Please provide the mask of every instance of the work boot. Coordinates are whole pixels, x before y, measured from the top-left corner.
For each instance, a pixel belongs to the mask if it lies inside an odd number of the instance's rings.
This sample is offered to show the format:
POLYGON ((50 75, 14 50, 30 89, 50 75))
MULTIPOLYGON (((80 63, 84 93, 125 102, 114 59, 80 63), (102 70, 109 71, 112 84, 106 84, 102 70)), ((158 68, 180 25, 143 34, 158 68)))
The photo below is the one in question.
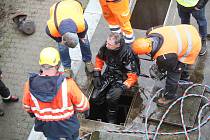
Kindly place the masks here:
POLYGON ((4 116, 4 112, 1 108, 0 111, 0 116, 4 116))
POLYGON ((67 78, 73 78, 74 75, 72 69, 70 68, 64 68, 64 76, 67 78))
POLYGON ((207 48, 206 39, 202 39, 202 45, 201 49, 199 53, 199 56, 202 56, 206 54, 207 50, 207 48))
POLYGON ((85 66, 88 72, 91 73, 93 72, 94 68, 94 67, 91 61, 87 62, 85 62, 85 66))
POLYGON ((2 99, 4 103, 7 103, 18 102, 19 98, 17 96, 11 95, 10 98, 6 99, 4 98, 2 99))

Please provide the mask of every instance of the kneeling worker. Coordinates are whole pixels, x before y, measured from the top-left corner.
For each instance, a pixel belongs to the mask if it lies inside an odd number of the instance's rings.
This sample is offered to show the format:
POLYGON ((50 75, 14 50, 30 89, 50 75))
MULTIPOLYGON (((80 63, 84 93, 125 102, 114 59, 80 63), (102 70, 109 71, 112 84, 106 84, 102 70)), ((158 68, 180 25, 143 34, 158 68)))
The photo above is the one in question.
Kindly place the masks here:
POLYGON ((154 29, 147 32, 147 36, 144 38, 139 38, 134 41, 132 48, 135 54, 139 55, 143 54, 150 55, 152 59, 156 59, 156 63, 160 72, 167 72, 165 90, 164 97, 162 97, 157 100, 157 104, 160 106, 166 106, 173 102, 177 97, 177 91, 178 81, 183 78, 183 79, 189 76, 188 72, 183 72, 187 64, 194 64, 197 57, 200 51, 201 47, 201 40, 198 32, 194 26, 190 25, 186 25, 182 25, 172 26, 165 26, 154 29))

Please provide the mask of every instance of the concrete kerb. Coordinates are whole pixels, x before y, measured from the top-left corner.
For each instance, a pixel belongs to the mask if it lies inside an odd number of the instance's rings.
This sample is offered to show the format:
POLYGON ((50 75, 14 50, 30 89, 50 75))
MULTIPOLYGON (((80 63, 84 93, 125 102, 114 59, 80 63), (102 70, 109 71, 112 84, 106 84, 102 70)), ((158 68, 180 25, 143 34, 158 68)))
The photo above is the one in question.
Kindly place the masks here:
MULTIPOLYGON (((85 18, 88 24, 88 32, 87 32, 89 40, 91 41, 92 38, 98 24, 100 20, 102 13, 102 11, 98 0, 90 0, 88 4, 84 13, 85 18)), ((81 54, 79 44, 76 48, 72 49, 70 49, 70 55, 72 59, 72 66, 74 74, 77 74, 81 65, 82 61, 81 60, 81 54)), ((34 127, 33 127, 29 135, 28 140, 46 140, 46 139, 42 133, 36 132, 34 131, 34 127)))

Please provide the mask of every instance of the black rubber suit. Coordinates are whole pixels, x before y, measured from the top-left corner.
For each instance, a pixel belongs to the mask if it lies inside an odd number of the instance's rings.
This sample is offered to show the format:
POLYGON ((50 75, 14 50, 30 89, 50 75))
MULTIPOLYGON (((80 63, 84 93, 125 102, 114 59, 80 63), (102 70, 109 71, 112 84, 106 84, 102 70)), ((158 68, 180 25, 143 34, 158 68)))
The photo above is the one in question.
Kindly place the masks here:
POLYGON ((139 72, 139 62, 134 55, 130 47, 131 46, 128 46, 123 43, 121 43, 121 47, 117 50, 108 50, 105 45, 101 47, 96 57, 96 69, 98 66, 102 68, 104 63, 106 64, 106 68, 102 76, 101 75, 101 71, 94 71, 94 82, 95 89, 91 99, 93 107, 91 112, 91 116, 96 116, 92 118, 94 119, 102 119, 102 121, 110 122, 111 123, 115 123, 117 122, 116 118, 117 118, 118 107, 120 95, 121 95, 125 92, 127 88, 124 83, 125 82, 129 83, 130 85, 131 86, 136 83, 137 79, 137 75, 139 72), (96 80, 98 83, 95 82, 96 80), (98 77, 98 82, 97 80, 98 77))

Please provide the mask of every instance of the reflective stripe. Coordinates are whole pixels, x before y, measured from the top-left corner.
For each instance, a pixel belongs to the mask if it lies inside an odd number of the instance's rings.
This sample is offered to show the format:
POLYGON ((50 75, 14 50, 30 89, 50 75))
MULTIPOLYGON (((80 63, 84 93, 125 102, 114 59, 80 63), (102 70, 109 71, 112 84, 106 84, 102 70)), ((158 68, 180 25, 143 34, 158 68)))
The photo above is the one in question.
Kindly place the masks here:
POLYGON ((40 113, 44 113, 48 112, 55 113, 62 113, 67 110, 69 111, 73 111, 73 106, 69 106, 71 107, 64 107, 59 109, 45 108, 41 110, 36 107, 31 107, 31 110, 36 111, 38 111, 40 113))
POLYGON ((35 107, 31 107, 32 112, 33 111, 37 111, 38 112, 34 112, 35 116, 40 119, 45 120, 55 120, 64 119, 73 115, 74 113, 74 108, 72 104, 69 108, 68 105, 68 98, 67 94, 68 96, 67 89, 67 81, 65 78, 62 84, 62 101, 63 105, 62 108, 56 109, 48 108, 40 109, 40 107, 37 99, 31 94, 31 97, 35 105, 35 107), (52 113, 51 115, 41 114, 43 113, 47 113, 48 111, 48 113, 52 113), (59 114, 54 114, 56 113, 61 113, 59 114), (67 112, 64 111, 69 111, 67 112))
POLYGON ((134 42, 133 41, 135 40, 134 34, 130 34, 130 35, 123 33, 124 39, 126 44, 130 44, 134 42))
POLYGON ((85 101, 84 95, 83 97, 82 95, 82 99, 80 103, 76 105, 75 106, 79 108, 82 107, 85 101))
POLYGON ((88 102, 85 98, 83 106, 75 108, 77 109, 75 110, 81 111, 85 110, 88 106, 88 102), (81 109, 81 107, 82 107, 82 108, 81 109))
POLYGON ((39 104, 36 98, 30 93, 33 103, 34 101, 35 106, 39 111, 40 109, 39 104))
POLYGON ((30 109, 31 107, 27 105, 24 104, 24 106, 23 104, 24 108, 30 109))
POLYGON ((121 29, 120 29, 119 25, 109 25, 109 29, 110 27, 111 32, 120 33, 121 33, 121 29))
POLYGON ((68 95, 67 90, 67 82, 66 78, 65 78, 62 84, 62 96, 63 108, 69 107, 68 106, 68 100, 67 93, 68 95))
POLYGON ((132 44, 134 40, 134 39, 129 40, 131 39, 126 39, 125 37, 125 43, 128 44, 132 44))
POLYGON ((74 113, 75 112, 68 112, 64 113, 62 115, 60 114, 56 116, 50 115, 46 115, 42 116, 36 113, 35 114, 36 117, 42 120, 59 120, 71 117, 74 113))
POLYGON ((184 30, 187 36, 188 47, 185 54, 181 57, 179 61, 183 62, 190 53, 192 49, 192 38, 191 34, 188 29, 189 28, 184 28, 184 30))
POLYGON ((182 51, 184 49, 182 47, 182 43, 181 36, 179 32, 175 26, 171 26, 172 30, 175 32, 178 43, 178 54, 179 56, 182 51))
POLYGON ((134 38, 134 34, 133 33, 131 34, 127 34, 123 32, 123 36, 125 36, 127 38, 134 38))
POLYGON ((109 25, 109 28, 120 28, 120 26, 118 25, 109 25))

